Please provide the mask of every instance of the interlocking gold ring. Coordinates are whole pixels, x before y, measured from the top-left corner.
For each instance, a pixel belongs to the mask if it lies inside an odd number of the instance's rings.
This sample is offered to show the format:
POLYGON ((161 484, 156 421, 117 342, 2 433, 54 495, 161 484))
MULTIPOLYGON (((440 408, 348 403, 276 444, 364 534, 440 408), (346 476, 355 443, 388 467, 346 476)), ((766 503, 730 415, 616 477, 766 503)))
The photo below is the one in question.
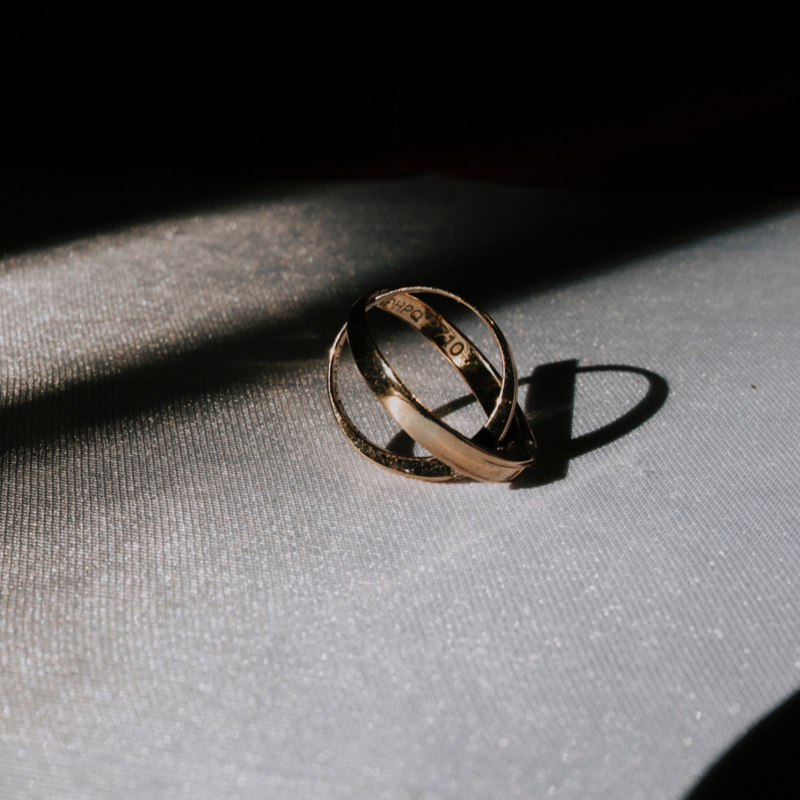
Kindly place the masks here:
POLYGON ((359 453, 380 466, 410 477, 431 481, 447 481, 465 477, 484 482, 504 482, 512 480, 532 463, 531 450, 535 445, 528 422, 517 404, 517 373, 508 343, 499 328, 489 315, 452 293, 430 287, 419 286, 392 290, 378 290, 367 293, 354 304, 330 351, 328 375, 328 396, 333 413, 341 430, 359 453), (439 350, 460 374, 488 416, 487 422, 477 434, 469 439, 443 422, 416 398, 395 374, 372 338, 367 323, 367 311, 376 306, 402 320, 420 333, 439 350), (348 340, 358 370, 370 388, 401 428, 432 456, 402 456, 379 447, 362 436, 345 412, 338 389, 338 364, 344 344, 348 340), (451 298, 474 312, 488 328, 500 351, 502 377, 471 340, 418 297, 418 293, 436 294, 451 298))

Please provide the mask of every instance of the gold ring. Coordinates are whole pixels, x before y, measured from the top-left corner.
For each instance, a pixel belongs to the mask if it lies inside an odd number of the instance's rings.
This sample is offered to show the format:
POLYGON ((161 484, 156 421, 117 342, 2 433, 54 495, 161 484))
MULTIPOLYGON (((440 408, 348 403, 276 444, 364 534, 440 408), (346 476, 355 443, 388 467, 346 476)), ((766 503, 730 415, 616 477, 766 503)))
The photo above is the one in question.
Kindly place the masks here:
POLYGON ((465 477, 487 482, 511 481, 532 463, 531 450, 535 445, 529 425, 516 400, 517 378, 513 357, 505 337, 489 315, 452 293, 430 287, 408 287, 400 289, 372 291, 359 298, 350 310, 347 322, 338 334, 330 351, 328 375, 328 397, 337 423, 349 441, 359 453, 380 466, 407 476, 430 481, 447 481, 465 477), (372 338, 367 323, 367 311, 376 306, 402 320, 420 333, 443 354, 464 380, 488 416, 486 424, 471 440, 444 423, 416 398, 395 374, 372 338), (373 392, 402 429, 432 455, 427 457, 403 456, 378 447, 359 432, 344 410, 338 388, 338 363, 345 341, 349 341, 357 368, 373 392), (471 340, 418 297, 416 293, 429 293, 449 297, 474 312, 487 326, 500 351, 502 377, 471 340))

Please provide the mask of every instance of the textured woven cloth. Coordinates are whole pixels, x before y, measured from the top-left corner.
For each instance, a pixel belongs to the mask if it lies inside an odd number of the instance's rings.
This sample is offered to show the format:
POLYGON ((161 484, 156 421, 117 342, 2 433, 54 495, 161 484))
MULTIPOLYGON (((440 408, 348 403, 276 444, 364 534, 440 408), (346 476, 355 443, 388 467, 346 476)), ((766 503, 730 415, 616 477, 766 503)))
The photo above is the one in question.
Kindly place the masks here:
MULTIPOLYGON (((0 793, 6 798, 628 798, 679 798, 751 725, 800 688, 800 479, 797 430, 800 282, 800 210, 685 196, 597 195, 497 186, 426 177, 394 182, 287 186, 237 204, 4 257, 0 267, 0 793), (359 457, 335 426, 325 395, 326 352, 354 299, 367 289, 420 283, 450 289, 487 308, 506 334, 518 362, 521 401, 541 438, 540 470, 512 485, 425 484, 387 473, 359 457)), ((433 406, 464 396, 451 371, 422 341, 389 328, 385 348, 414 389, 433 406)), ((397 433, 345 361, 342 382, 352 416, 383 445, 397 433)), ((449 417, 467 430, 481 424, 473 403, 449 417)))

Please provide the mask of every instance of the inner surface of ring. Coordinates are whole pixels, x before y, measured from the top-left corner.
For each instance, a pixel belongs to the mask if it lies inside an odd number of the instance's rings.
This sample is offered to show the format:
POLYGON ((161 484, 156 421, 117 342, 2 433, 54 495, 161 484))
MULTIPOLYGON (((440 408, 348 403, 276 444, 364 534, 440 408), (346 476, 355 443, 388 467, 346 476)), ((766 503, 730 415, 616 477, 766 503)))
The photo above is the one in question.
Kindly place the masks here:
MULTIPOLYGON (((454 324, 450 312, 447 319, 415 295, 399 293, 377 300, 374 307, 403 322, 416 332, 413 336, 416 342, 403 335, 396 325, 380 324, 387 315, 371 313, 368 318, 370 326, 392 368, 405 385, 430 409, 444 409, 448 424, 459 430, 466 436, 471 437, 481 430, 494 409, 500 393, 500 375, 478 346, 454 324), (455 369, 443 368, 437 350, 455 369)), ((484 329, 490 346, 498 347, 491 339, 491 330, 480 320, 477 325, 484 329)), ((492 446, 499 436, 492 436, 492 446)))

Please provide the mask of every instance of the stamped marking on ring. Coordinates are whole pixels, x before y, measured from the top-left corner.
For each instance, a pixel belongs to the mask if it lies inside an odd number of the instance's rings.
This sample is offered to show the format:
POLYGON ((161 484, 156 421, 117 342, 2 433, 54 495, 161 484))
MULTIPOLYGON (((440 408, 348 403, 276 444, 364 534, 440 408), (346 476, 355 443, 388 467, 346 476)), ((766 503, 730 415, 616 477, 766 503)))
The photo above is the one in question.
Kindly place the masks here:
POLYGON ((389 296, 376 304, 381 308, 404 320, 413 327, 420 331, 442 351, 462 364, 471 357, 471 344, 442 322, 440 318, 431 313, 430 309, 419 303, 411 295, 389 296))

